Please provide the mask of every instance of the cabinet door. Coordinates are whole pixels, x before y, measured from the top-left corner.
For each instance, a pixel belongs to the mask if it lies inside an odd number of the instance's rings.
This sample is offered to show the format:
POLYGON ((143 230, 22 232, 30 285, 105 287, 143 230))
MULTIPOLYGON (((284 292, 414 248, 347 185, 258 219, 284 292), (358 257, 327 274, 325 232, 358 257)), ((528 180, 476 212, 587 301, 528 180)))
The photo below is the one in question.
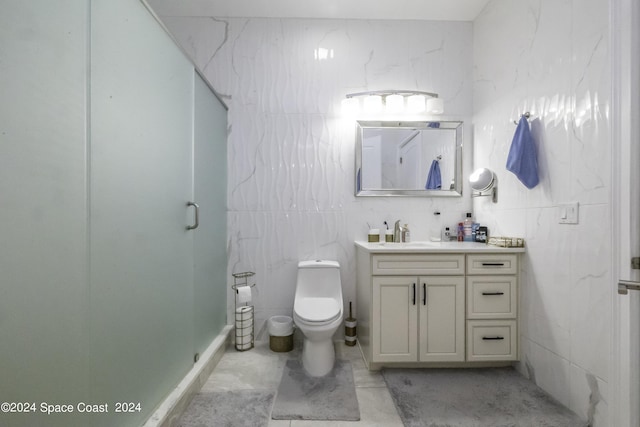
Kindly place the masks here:
POLYGON ((418 282, 416 277, 386 276, 388 277, 375 277, 371 280, 373 285, 372 312, 372 357, 374 362, 408 362, 417 361, 418 311, 418 282))
POLYGON ((420 298, 419 302, 420 332, 420 352, 419 361, 429 362, 444 361, 464 361, 465 355, 464 347, 465 337, 465 303, 464 292, 465 288, 464 277, 430 276, 422 276, 419 282, 420 298))

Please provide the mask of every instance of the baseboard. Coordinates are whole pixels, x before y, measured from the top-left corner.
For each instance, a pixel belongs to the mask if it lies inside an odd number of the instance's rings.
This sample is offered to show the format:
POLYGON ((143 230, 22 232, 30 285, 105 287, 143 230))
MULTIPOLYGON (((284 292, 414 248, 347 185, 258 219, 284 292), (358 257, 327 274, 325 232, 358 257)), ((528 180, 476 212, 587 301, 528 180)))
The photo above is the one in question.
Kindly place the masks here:
POLYGON ((179 418, 186 409, 191 401, 194 395, 198 393, 223 355, 229 342, 230 333, 233 329, 233 325, 227 325, 202 354, 199 360, 165 400, 159 406, 149 419, 144 423, 142 427, 173 427, 177 426, 179 418))

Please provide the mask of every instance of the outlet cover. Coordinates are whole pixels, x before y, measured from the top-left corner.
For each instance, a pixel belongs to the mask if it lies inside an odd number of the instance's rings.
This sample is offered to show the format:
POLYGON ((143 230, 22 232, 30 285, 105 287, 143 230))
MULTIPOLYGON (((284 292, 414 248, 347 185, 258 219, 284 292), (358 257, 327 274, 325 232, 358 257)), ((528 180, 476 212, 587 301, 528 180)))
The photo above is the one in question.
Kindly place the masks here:
POLYGON ((579 202, 567 204, 562 204, 558 206, 559 220, 559 224, 578 224, 579 220, 579 202))

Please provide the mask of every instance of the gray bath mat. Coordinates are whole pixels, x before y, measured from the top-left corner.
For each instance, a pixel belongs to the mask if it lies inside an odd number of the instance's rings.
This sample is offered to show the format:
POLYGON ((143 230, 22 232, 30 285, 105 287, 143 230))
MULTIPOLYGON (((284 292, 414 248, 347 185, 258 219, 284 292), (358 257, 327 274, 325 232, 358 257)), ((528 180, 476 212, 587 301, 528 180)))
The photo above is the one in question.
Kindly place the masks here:
POLYGON ((269 423, 269 414, 274 398, 274 392, 270 391, 242 390, 240 391, 210 392, 196 394, 187 409, 181 417, 178 423, 178 427, 267 427, 269 423))
POLYGON ((333 370, 324 377, 313 377, 306 374, 301 362, 290 358, 286 364, 278 390, 276 399, 271 418, 278 420, 333 420, 356 421, 360 420, 360 414, 350 361, 336 360, 333 370))
POLYGON ((530 427, 585 427, 587 422, 582 421, 572 412, 553 399, 533 383, 511 368, 490 369, 385 369, 382 373, 404 425, 408 427, 428 426, 449 427, 495 427, 499 426, 530 427))

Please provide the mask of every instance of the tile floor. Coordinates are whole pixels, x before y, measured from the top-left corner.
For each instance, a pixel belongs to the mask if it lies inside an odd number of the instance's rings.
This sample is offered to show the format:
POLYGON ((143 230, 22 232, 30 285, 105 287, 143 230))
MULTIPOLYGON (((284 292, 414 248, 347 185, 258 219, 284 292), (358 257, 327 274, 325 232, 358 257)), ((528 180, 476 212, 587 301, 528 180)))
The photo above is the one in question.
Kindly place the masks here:
MULTIPOLYGON (((286 353, 277 353, 270 351, 268 340, 256 341, 255 348, 244 352, 237 352, 233 346, 228 348, 201 391, 206 392, 214 392, 236 390, 262 390, 277 391, 287 358, 299 357, 301 342, 297 340, 293 351, 286 353)), ((336 342, 336 356, 341 359, 349 360, 352 365, 361 418, 359 422, 343 421, 270 420, 269 427, 303 427, 307 426, 348 427, 365 426, 404 427, 395 407, 392 398, 380 373, 367 371, 357 346, 349 347, 342 342, 336 342)))

